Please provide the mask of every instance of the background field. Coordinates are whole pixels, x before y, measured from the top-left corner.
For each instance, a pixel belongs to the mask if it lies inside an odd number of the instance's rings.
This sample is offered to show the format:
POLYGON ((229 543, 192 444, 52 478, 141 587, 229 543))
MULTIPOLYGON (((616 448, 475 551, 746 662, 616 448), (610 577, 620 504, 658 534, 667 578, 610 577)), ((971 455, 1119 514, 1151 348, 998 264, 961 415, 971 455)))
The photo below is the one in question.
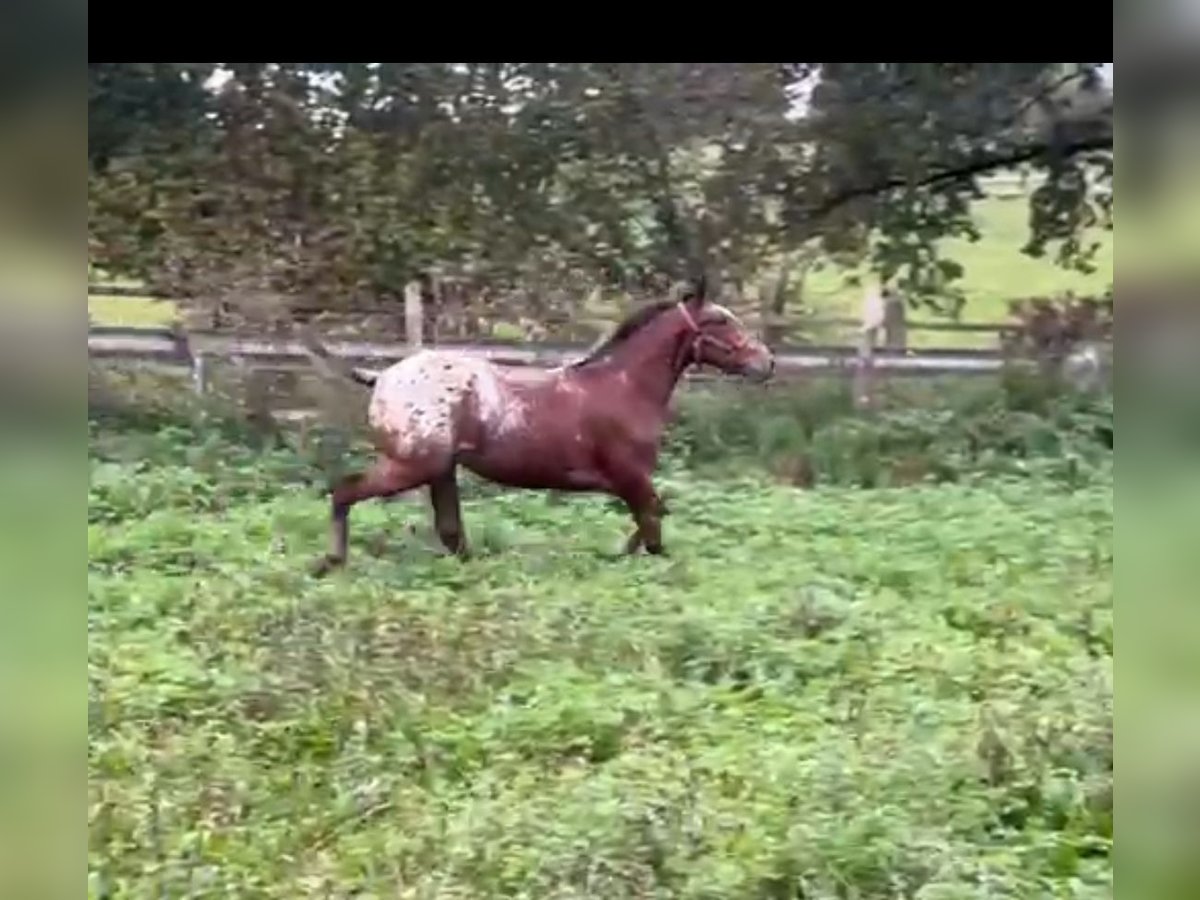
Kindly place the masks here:
MULTIPOLYGON (((1113 237, 1110 232, 1096 235, 1102 246, 1096 257, 1096 272, 1089 274, 1067 271, 1055 265, 1051 259, 1034 259, 1019 252, 1027 239, 1028 197, 1019 193, 1000 196, 994 193, 977 205, 977 220, 984 237, 978 242, 959 241, 947 242, 945 253, 965 267, 963 286, 968 299, 962 318, 973 321, 1004 321, 1007 316, 1007 301, 1016 297, 1055 296, 1069 290, 1081 295, 1101 293, 1113 280, 1113 237)), ((173 303, 150 302, 150 298, 90 296, 88 301, 90 313, 99 324, 128 325, 153 325, 170 323, 175 314, 173 303)), ((806 287, 807 303, 814 309, 827 316, 859 316, 864 288, 846 284, 847 273, 828 268, 811 274, 806 287)), ((934 340, 944 343, 950 336, 940 333, 934 340)), ((1162 250, 1161 245, 1148 246, 1145 252, 1162 250)), ((1195 218, 1191 205, 1188 214, 1195 218)), ((924 311, 917 316, 929 317, 924 311)))
MULTIPOLYGON (((1015 297, 1054 296, 1070 290, 1081 296, 1102 292, 1113 282, 1115 261, 1114 234, 1106 231, 1094 235, 1101 245, 1095 259, 1096 269, 1091 275, 1064 270, 1048 258, 1034 259, 1020 252, 1028 236, 1028 197, 1009 188, 995 189, 974 208, 983 238, 978 242, 952 241, 942 249, 965 268, 963 287, 968 300, 962 318, 972 321, 1001 321, 1007 317, 1006 301, 1015 297)), ((1200 168, 1192 160, 1163 168, 1164 181, 1152 195, 1131 195, 1122 204, 1123 234, 1121 256, 1123 271, 1129 276, 1200 276, 1200 168)), ((15 296, 11 283, 23 284, 23 293, 40 290, 44 294, 69 296, 69 279, 35 250, 13 252, 0 273, 0 288, 15 296)), ((89 297, 89 313, 101 324, 150 325, 169 323, 175 315, 173 305, 142 298, 89 297)), ((845 284, 846 273, 828 269, 809 276, 807 302, 821 314, 856 316, 861 312, 862 288, 845 284)), ((972 337, 941 334, 914 337, 916 343, 947 343, 972 337)))
MULTIPOLYGON (((466 564, 436 555, 423 496, 354 510, 350 569, 324 582, 309 580, 304 569, 326 546, 323 450, 291 444, 258 451, 215 419, 200 433, 183 418, 111 418, 93 407, 89 512, 90 893, 114 885, 116 896, 229 896, 234 889, 260 896, 852 897, 1111 897, 1112 482, 1108 463, 1067 471, 1075 439, 1044 440, 1066 408, 1009 413, 973 472, 965 462, 908 487, 861 491, 859 465, 887 468, 911 453, 915 433, 953 457, 938 413, 923 427, 901 408, 870 424, 848 418, 838 394, 809 391, 755 411, 761 432, 746 427, 745 398, 688 392, 658 481, 674 507, 665 529, 670 558, 612 559, 628 528, 625 514, 603 499, 502 491, 469 481, 465 518, 478 557, 466 564), (755 459, 804 444, 818 461, 818 488, 800 491, 755 459), (1020 442, 1025 420, 1042 422, 1045 434, 1020 442), (803 424, 788 447, 783 422, 803 424)), ((1032 403, 968 396, 958 417, 985 436, 999 409, 1032 403)))

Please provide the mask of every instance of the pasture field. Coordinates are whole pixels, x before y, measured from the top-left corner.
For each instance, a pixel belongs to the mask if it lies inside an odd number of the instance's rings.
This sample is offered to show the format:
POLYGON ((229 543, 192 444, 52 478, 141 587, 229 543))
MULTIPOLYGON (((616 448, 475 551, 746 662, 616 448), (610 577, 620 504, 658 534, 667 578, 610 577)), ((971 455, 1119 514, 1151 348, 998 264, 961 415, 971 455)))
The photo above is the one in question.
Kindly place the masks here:
POLYGON ((670 558, 611 559, 630 525, 606 500, 471 487, 464 514, 477 556, 466 564, 435 554, 425 501, 363 504, 353 512, 349 570, 317 582, 305 570, 326 545, 327 510, 309 462, 290 449, 257 450, 182 426, 119 427, 92 422, 89 509, 89 894, 123 897, 934 898, 1110 897, 1112 893, 1112 475, 1069 488, 1059 481, 1005 476, 874 490, 830 486, 798 491, 751 472, 708 480, 668 459, 660 477, 673 509, 664 526, 670 558))

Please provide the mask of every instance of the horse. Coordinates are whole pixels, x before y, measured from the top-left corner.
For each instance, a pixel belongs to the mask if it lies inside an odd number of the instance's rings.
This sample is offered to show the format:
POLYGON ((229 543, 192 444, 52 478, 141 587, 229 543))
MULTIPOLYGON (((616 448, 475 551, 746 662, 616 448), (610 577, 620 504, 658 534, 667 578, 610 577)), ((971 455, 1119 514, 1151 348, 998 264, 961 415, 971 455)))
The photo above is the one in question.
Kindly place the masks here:
MULTIPOLYGON (((356 368, 338 373, 372 389, 367 419, 378 456, 371 468, 337 482, 331 489, 331 547, 312 571, 318 577, 346 564, 349 512, 355 504, 373 498, 388 498, 427 485, 438 537, 448 552, 465 559, 470 553, 462 520, 457 475, 460 466, 491 482, 515 488, 604 493, 622 500, 636 526, 625 544, 625 553, 664 554, 660 520, 667 510, 652 481, 672 395, 682 374, 690 365, 707 365, 761 384, 772 377, 776 363, 770 350, 747 331, 731 311, 707 298, 701 280, 671 298, 654 301, 634 311, 581 359, 546 371, 501 365, 446 349, 423 348, 378 373, 356 368)), ((328 352, 310 336, 304 341, 309 355, 328 372, 333 366, 328 352)))

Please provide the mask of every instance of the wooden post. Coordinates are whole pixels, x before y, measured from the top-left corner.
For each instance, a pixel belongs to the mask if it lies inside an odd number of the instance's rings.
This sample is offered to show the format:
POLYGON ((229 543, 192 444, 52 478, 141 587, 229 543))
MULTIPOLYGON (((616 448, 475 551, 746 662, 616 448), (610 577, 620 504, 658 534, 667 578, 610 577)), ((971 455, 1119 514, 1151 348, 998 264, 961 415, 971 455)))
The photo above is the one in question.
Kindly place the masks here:
POLYGON ((897 350, 905 350, 907 346, 906 305, 901 297, 889 290, 884 293, 883 302, 883 318, 884 344, 887 348, 897 350))
POLYGON ((872 400, 873 362, 875 345, 879 334, 884 325, 885 317, 884 299, 879 291, 869 288, 864 300, 861 329, 854 378, 854 401, 859 408, 870 407, 872 400))
POLYGON ((203 396, 207 392, 208 380, 208 372, 207 355, 203 353, 197 353, 192 358, 192 380, 194 392, 199 396, 203 396))
POLYGON ((854 375, 854 398, 857 408, 868 408, 872 405, 873 395, 873 380, 874 376, 873 365, 875 338, 875 329, 864 328, 861 334, 854 375))
POLYGON ((423 309, 423 293, 422 286, 418 280, 412 280, 405 287, 405 335, 406 343, 410 351, 415 351, 423 347, 424 316, 423 309))

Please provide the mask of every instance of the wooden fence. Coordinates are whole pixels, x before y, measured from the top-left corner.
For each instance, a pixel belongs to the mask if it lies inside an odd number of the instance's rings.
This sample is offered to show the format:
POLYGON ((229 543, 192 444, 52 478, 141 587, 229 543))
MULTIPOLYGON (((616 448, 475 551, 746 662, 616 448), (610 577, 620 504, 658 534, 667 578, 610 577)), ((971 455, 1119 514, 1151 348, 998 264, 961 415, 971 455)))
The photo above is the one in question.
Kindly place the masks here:
MULTIPOLYGON (((907 319, 907 309, 902 302, 887 305, 872 336, 876 344, 893 349, 907 349, 909 333, 974 334, 995 335, 995 346, 999 349, 1005 336, 1014 332, 1018 326, 1012 322, 973 322, 922 320, 911 321, 907 319)), ((817 334, 832 332, 850 333, 857 337, 863 331, 864 319, 847 316, 806 316, 790 322, 792 326, 817 334)), ((389 309, 390 314, 405 323, 405 336, 428 330, 428 324, 422 329, 415 326, 424 321, 420 295, 407 290, 402 309, 389 309)), ((93 283, 88 286, 89 296, 104 297, 144 297, 146 289, 107 283, 93 283)), ((370 314, 381 314, 383 310, 372 309, 350 314, 329 314, 318 317, 334 325, 345 319, 362 318, 370 314)), ((316 310, 296 310, 302 320, 308 321, 316 315, 316 310)), ((800 349, 801 345, 784 344, 780 350, 800 349)))
MULTIPOLYGON (((854 378, 856 398, 864 405, 871 403, 873 382, 880 376, 930 375, 943 374, 982 375, 997 373, 1012 360, 1003 348, 1003 337, 1017 330, 1016 323, 907 322, 903 304, 890 304, 870 321, 843 318, 821 320, 807 324, 848 328, 856 343, 776 347, 778 376, 784 379, 810 373, 854 378), (910 332, 924 331, 992 333, 996 335, 996 346, 986 349, 908 348, 907 337, 910 332)), ((298 340, 267 336, 251 337, 220 332, 188 331, 178 328, 117 327, 90 324, 88 340, 89 358, 189 369, 195 392, 204 393, 208 388, 213 363, 230 362, 253 371, 280 372, 310 371, 311 361, 298 340)), ((586 346, 535 342, 513 343, 488 342, 466 343, 437 340, 435 345, 506 365, 556 367, 584 354, 586 346)), ((421 328, 411 327, 414 340, 402 342, 326 341, 331 353, 363 368, 383 367, 404 357, 423 345, 421 328)), ((422 321, 417 297, 406 297, 406 318, 411 324, 422 321)), ((90 286, 90 293, 99 294, 109 286, 90 286)), ((123 289, 112 289, 111 294, 128 293, 123 289)))
MULTIPOLYGON (((151 363, 191 369, 197 389, 203 392, 207 365, 224 360, 271 371, 308 370, 312 365, 299 340, 243 337, 212 333, 188 333, 178 329, 92 326, 87 337, 89 358, 151 363)), ((982 374, 998 372, 1006 361, 1000 350, 933 349, 903 350, 876 347, 868 340, 859 346, 821 346, 781 349, 777 355, 777 371, 783 376, 817 372, 848 375, 866 367, 893 374, 982 374)), ((439 342, 437 346, 508 365, 554 367, 581 356, 587 348, 579 345, 525 344, 468 344, 439 342)), ((382 367, 399 360, 413 351, 407 344, 331 340, 327 345, 331 353, 357 365, 382 367)))

